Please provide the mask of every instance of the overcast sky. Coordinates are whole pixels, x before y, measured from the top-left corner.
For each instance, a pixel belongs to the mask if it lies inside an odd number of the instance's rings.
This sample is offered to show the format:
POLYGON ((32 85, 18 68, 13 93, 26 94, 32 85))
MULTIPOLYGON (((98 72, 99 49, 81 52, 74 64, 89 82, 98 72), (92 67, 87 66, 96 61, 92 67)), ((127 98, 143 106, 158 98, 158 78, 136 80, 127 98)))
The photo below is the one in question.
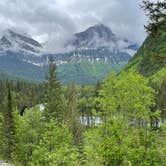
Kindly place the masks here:
POLYGON ((70 37, 73 33, 85 30, 88 27, 98 23, 102 23, 110 27, 114 33, 118 35, 140 43, 143 41, 146 35, 143 27, 146 21, 146 17, 140 8, 141 0, 0 0, 0 31, 12 27, 20 30, 30 34, 31 36, 40 41, 43 42, 49 39, 51 41, 55 40, 60 43, 62 41, 66 38, 70 37))

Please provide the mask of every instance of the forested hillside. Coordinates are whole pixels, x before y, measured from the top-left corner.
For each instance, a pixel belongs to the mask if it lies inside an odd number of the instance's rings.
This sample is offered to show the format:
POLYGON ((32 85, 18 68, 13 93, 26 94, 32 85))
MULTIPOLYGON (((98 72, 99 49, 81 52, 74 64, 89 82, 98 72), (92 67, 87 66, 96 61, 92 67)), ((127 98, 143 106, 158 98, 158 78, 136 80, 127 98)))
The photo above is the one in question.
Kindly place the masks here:
POLYGON ((159 28, 157 33, 153 34, 151 33, 144 42, 140 49, 139 49, 137 53, 129 62, 129 63, 125 66, 124 71, 130 71, 132 70, 137 72, 144 76, 149 81, 149 85, 155 89, 157 93, 156 96, 157 103, 157 107, 161 110, 164 117, 166 117, 166 101, 165 103, 166 97, 166 34, 165 27, 163 24, 163 26, 159 28))
POLYGON ((165 29, 161 29, 159 33, 154 36, 152 34, 148 36, 141 47, 138 51, 136 55, 131 59, 125 68, 125 70, 132 69, 130 68, 134 69, 144 76, 149 77, 155 74, 166 67, 166 49, 165 45, 166 41, 166 34, 165 29))
POLYGON ((53 58, 49 57, 49 67, 44 81, 39 84, 20 80, 10 81, 6 79, 0 81, 0 161, 11 163, 15 166, 114 166, 166 166, 166 89, 166 62, 165 64, 166 51, 165 47, 166 41, 166 33, 164 28, 166 24, 165 10, 166 6, 166 2, 155 2, 144 1, 143 9, 150 11, 150 22, 146 29, 149 35, 138 52, 119 74, 111 73, 102 81, 93 86, 81 85, 76 85, 74 82, 67 86, 62 86, 58 78, 57 67, 53 58), (158 19, 153 20, 152 17, 156 18, 156 14, 158 19))
POLYGON ((106 165, 158 165, 165 166, 165 159, 166 145, 165 140, 166 128, 165 124, 160 122, 160 110, 156 109, 156 103, 155 99, 156 95, 155 90, 149 86, 149 82, 142 75, 131 72, 127 73, 123 72, 119 75, 111 74, 104 81, 101 86, 100 82, 95 86, 85 86, 79 87, 73 84, 68 87, 62 87, 57 79, 56 68, 54 61, 50 61, 50 66, 48 74, 44 83, 40 85, 37 85, 24 82, 0 82, 1 97, 0 114, 0 126, 1 130, 0 135, 0 158, 6 161, 14 163, 15 165, 42 166, 48 165, 52 166, 59 165, 99 165, 97 166, 106 165))

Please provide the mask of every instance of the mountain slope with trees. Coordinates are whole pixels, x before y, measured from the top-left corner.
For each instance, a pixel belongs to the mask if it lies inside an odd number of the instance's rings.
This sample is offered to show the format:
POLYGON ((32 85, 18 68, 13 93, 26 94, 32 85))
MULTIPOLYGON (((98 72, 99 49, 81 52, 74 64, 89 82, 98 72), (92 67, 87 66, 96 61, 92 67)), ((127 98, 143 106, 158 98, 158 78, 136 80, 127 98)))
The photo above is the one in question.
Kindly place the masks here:
MULTIPOLYGON (((40 84, 35 84, 24 81, 0 81, 0 160, 15 164, 15 166, 106 166, 166 166, 166 124, 164 121, 165 105, 166 83, 165 66, 158 62, 153 70, 153 65, 148 65, 153 63, 157 60, 153 58, 153 50, 157 55, 163 52, 157 47, 153 47, 154 41, 159 41, 164 31, 162 28, 162 33, 152 38, 152 31, 150 31, 150 37, 147 39, 138 53, 130 62, 125 69, 118 74, 112 73, 106 77, 102 83, 98 83, 94 86, 78 86, 73 83, 67 87, 62 86, 58 80, 56 63, 51 58, 49 61, 49 69, 44 82, 40 84), (145 46, 144 45, 148 46, 149 52, 145 46), (147 61, 143 60, 147 57, 147 61), (153 42, 152 46, 149 43, 153 42), (137 59, 135 63, 132 62, 137 59), (159 120, 163 118, 162 122, 159 120), (151 57, 153 61, 150 61, 151 57), (145 66, 142 66, 143 62, 145 66)), ((150 28, 157 24, 150 24, 150 28)), ((159 7, 163 5, 159 4, 159 7)))
POLYGON ((73 80, 78 84, 94 84, 98 81, 101 81, 108 74, 110 70, 116 72, 120 70, 128 61, 138 48, 138 45, 128 40, 123 39, 118 37, 112 32, 110 28, 100 24, 91 27, 84 31, 73 35, 73 39, 65 41, 66 43, 63 47, 63 51, 60 53, 57 51, 50 53, 48 49, 43 45, 38 42, 31 37, 27 35, 19 33, 9 29, 3 33, 0 42, 0 70, 3 70, 11 75, 25 79, 33 81, 44 81, 44 76, 48 68, 48 60, 51 55, 54 59, 58 67, 58 77, 63 84, 70 84, 73 80))
POLYGON ((161 29, 159 34, 156 36, 149 35, 134 57, 133 57, 125 67, 125 70, 132 68, 139 72, 141 74, 147 77, 149 77, 158 72, 164 68, 166 68, 166 46, 165 48, 166 40, 166 34, 165 29, 161 29))
POLYGON ((145 28, 147 31, 149 35, 135 56, 131 59, 127 65, 126 64, 125 70, 132 68, 139 72, 141 74, 147 77, 149 77, 157 73, 161 70, 164 70, 166 67, 166 46, 165 48, 166 40, 166 30, 165 32, 166 26, 166 2, 161 2, 159 1, 155 3, 153 2, 148 1, 144 0, 143 3, 142 7, 145 11, 146 12, 148 17, 149 17, 149 23, 145 28))
POLYGON ((147 14, 150 18, 150 23, 146 26, 145 27, 149 35, 134 57, 130 60, 128 64, 125 66, 124 71, 128 71, 133 70, 141 74, 146 77, 149 81, 149 83, 156 91, 157 92, 156 97, 157 106, 156 107, 161 110, 161 112, 164 118, 166 117, 166 101, 165 103, 166 95, 166 43, 166 3, 158 1, 159 2, 155 3, 147 1, 142 1, 144 2, 143 9, 148 12, 147 13, 147 14))

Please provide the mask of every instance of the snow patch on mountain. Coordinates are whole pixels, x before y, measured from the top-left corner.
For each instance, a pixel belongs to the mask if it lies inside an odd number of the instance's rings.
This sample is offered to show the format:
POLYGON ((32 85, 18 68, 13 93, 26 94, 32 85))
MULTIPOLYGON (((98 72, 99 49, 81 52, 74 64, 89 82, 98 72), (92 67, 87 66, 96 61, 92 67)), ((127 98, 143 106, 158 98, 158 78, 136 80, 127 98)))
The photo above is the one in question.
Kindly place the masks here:
POLYGON ((42 49, 42 45, 33 39, 29 36, 25 34, 24 35, 16 32, 9 29, 5 31, 1 34, 2 36, 0 40, 0 52, 10 51, 15 52, 23 52, 29 54, 39 55, 40 54, 42 49))

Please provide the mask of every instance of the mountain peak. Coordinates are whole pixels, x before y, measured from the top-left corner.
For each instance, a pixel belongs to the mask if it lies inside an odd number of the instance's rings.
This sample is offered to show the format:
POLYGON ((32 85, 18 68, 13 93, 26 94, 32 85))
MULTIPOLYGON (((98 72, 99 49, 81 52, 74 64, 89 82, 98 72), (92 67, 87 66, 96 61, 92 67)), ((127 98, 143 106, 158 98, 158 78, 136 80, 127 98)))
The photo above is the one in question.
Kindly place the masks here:
POLYGON ((14 38, 12 39, 23 40, 21 41, 26 42, 32 45, 34 45, 38 47, 42 47, 40 43, 35 40, 29 35, 25 33, 18 32, 10 29, 7 29, 5 32, 4 36, 8 38, 14 38))
POLYGON ((15 29, 11 29, 7 28, 9 29, 4 30, 1 35, 3 38, 3 36, 8 37, 14 37, 12 38, 19 36, 24 36, 28 38, 32 38, 30 35, 20 30, 15 29))
POLYGON ((95 25, 90 27, 84 31, 83 31, 79 33, 74 34, 74 39, 68 44, 78 48, 94 48, 105 47, 106 45, 110 45, 110 42, 114 42, 118 39, 116 39, 116 35, 114 34, 113 33, 110 28, 102 24, 97 24, 95 25))
POLYGON ((87 30, 98 30, 102 31, 111 32, 113 34, 110 28, 107 26, 103 24, 95 24, 95 25, 88 28, 87 30))
POLYGON ((24 33, 19 32, 9 29, 7 29, 3 32, 2 37, 0 40, 0 51, 8 51, 6 50, 18 52, 21 51, 27 53, 35 54, 40 52, 40 50, 42 47, 42 45, 38 42, 35 40, 30 36, 24 33))
POLYGON ((87 34, 98 35, 99 38, 113 38, 111 37, 115 36, 112 32, 110 28, 102 24, 97 24, 95 25, 90 27, 84 31, 76 34, 76 36, 80 34, 82 35, 83 34, 87 34))

